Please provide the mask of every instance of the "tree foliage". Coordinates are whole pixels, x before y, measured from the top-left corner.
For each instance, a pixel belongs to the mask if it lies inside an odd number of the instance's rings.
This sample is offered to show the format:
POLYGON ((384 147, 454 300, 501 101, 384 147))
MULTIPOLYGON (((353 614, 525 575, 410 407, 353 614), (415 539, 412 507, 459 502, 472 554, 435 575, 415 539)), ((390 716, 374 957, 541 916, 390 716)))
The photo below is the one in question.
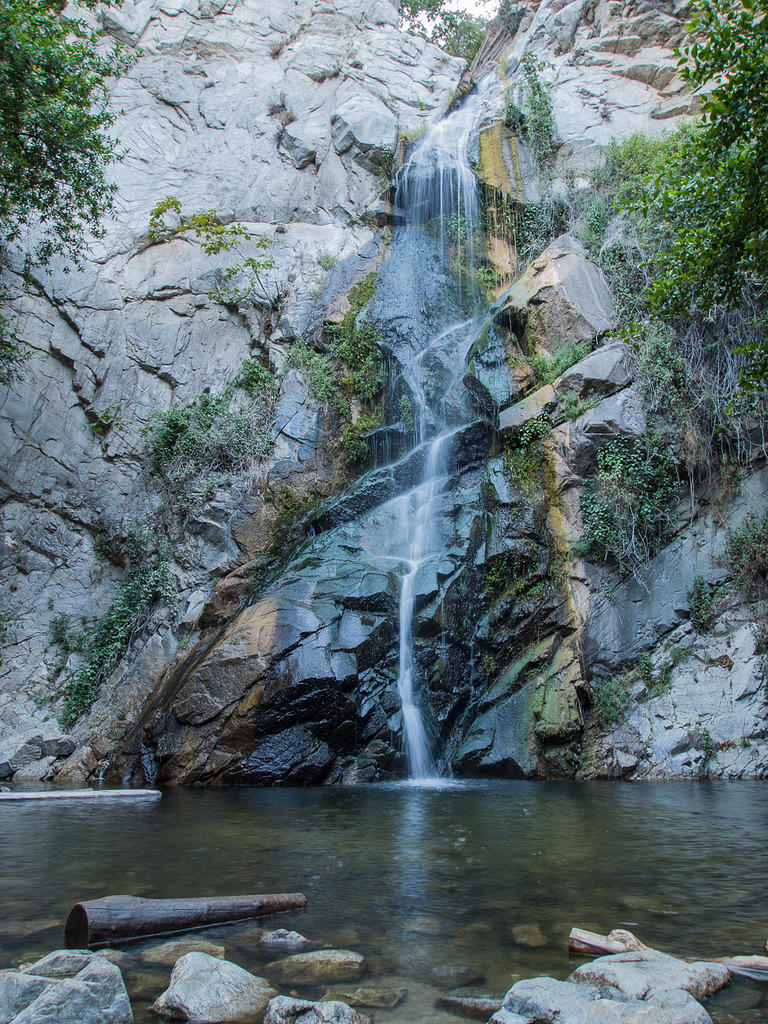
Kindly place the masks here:
POLYGON ((657 209, 675 230, 671 245, 660 261, 660 274, 650 293, 653 304, 663 312, 685 314, 717 306, 736 307, 746 284, 762 286, 768 282, 768 0, 694 0, 689 28, 693 40, 680 51, 680 71, 689 84, 702 93, 702 118, 674 159, 667 161, 647 194, 644 206, 657 209))
POLYGON ((462 9, 450 9, 449 4, 450 0, 401 0, 400 11, 404 27, 409 31, 427 38, 453 56, 460 56, 471 62, 480 47, 488 25, 488 20, 462 9))
MULTIPOLYGON (((112 209, 113 187, 106 182, 105 171, 115 152, 116 141, 106 133, 115 120, 108 107, 107 80, 127 69, 132 61, 117 45, 105 48, 98 45, 102 35, 81 16, 64 16, 58 0, 0 0, 0 223, 5 244, 18 241, 24 225, 41 229, 32 256, 36 262, 47 262, 56 251, 78 260, 86 230, 97 233, 102 216, 112 209)), ((79 8, 93 8, 97 0, 80 0, 79 8)))
MULTIPOLYGON (((78 263, 83 251, 85 233, 99 235, 101 218, 112 210, 114 186, 107 182, 106 171, 116 152, 117 141, 107 134, 115 119, 107 104, 109 79, 127 70, 133 60, 117 46, 104 47, 100 32, 85 20, 86 9, 95 7, 97 0, 79 0, 72 15, 63 15, 60 0, 0 0, 0 277, 7 268, 9 247, 21 247, 25 230, 29 228, 35 241, 25 254, 27 266, 47 263, 55 253, 78 263)), ((7 384, 16 376, 27 351, 17 337, 13 320, 0 316, 0 383, 7 384)), ((10 295, 0 280, 0 303, 8 302, 10 295)), ((118 6, 123 0, 105 0, 118 6)))

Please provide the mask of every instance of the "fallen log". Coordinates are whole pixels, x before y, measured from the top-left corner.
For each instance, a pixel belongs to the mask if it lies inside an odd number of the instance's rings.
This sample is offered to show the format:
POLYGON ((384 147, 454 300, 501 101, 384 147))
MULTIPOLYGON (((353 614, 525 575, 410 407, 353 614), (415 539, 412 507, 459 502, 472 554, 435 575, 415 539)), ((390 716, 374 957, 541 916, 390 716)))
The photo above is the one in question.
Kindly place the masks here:
POLYGON ((0 801, 58 800, 82 799, 135 799, 159 798, 163 795, 159 790, 139 789, 101 789, 69 790, 63 789, 61 790, 27 791, 0 791, 0 801))
MULTIPOLYGON (((620 929, 610 932, 607 936, 573 927, 569 936, 569 953, 578 956, 600 956, 633 951, 650 949, 630 932, 620 929)), ((760 981, 768 981, 768 956, 733 956, 729 957, 714 958, 711 962, 723 963, 734 974, 760 981)), ((689 962, 695 958, 682 957, 689 962)))
POLYGON ((569 953, 576 955, 589 956, 595 956, 647 949, 631 932, 621 929, 615 929, 606 936, 583 929, 573 927, 569 936, 569 953))
POLYGON ((285 911, 306 908, 307 899, 302 893, 267 894, 185 899, 148 899, 124 895, 117 895, 79 903, 73 907, 68 916, 65 927, 65 945, 71 949, 93 948, 150 936, 188 931, 229 922, 245 920, 285 911))

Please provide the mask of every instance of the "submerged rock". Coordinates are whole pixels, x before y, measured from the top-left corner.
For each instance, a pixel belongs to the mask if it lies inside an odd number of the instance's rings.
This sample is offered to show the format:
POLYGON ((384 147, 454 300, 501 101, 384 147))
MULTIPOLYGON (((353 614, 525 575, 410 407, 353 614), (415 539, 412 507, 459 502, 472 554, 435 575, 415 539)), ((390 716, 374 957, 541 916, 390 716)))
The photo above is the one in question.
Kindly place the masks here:
POLYGON ((407 995, 407 989, 403 987, 359 987, 352 989, 339 989, 327 992, 323 996, 323 1001, 340 1001, 355 1007, 380 1008, 392 1009, 400 1003, 407 995))
POLYGON ((485 1021, 502 1008, 503 1000, 497 997, 456 993, 447 993, 437 998, 436 1005, 457 1015, 471 1019, 485 1021))
POLYGON ((253 975, 233 963, 199 952, 192 952, 181 957, 174 967, 168 987, 154 1003, 151 1009, 158 1015, 170 1020, 193 1021, 197 1024, 251 1024, 261 1021, 270 1000, 277 994, 267 980, 253 975))
POLYGON ((314 984, 356 981, 363 975, 365 968, 365 958, 360 954, 348 950, 327 949, 297 954, 268 964, 266 968, 267 973, 281 983, 294 984, 314 984))
POLYGON ((224 946, 205 939, 186 938, 184 939, 171 940, 142 950, 140 954, 142 959, 149 962, 173 965, 183 956, 192 952, 205 954, 220 959, 224 959, 226 951, 224 946))

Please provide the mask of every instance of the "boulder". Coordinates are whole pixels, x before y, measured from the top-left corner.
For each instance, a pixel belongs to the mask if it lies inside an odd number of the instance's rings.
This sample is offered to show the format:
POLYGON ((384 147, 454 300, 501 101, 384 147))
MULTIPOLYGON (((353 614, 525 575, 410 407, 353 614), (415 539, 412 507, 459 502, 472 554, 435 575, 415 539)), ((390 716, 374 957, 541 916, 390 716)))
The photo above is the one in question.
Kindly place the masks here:
POLYGON ((293 955, 269 964, 266 969, 268 975, 283 984, 315 984, 357 981, 365 971, 365 958, 360 954, 348 950, 326 949, 293 955))
POLYGON ((358 1013, 344 1002, 332 1001, 313 1002, 284 996, 278 996, 270 1001, 264 1020, 264 1024, 371 1024, 370 1018, 358 1013))
POLYGON ((597 395, 606 396, 622 389, 630 384, 633 378, 631 349, 623 341, 615 341, 601 346, 563 372, 556 384, 558 395, 569 392, 576 394, 580 398, 590 398, 597 395))
POLYGON ((191 952, 181 957, 174 967, 168 987, 153 1004, 152 1011, 169 1020, 193 1021, 197 1024, 251 1024, 261 1021, 269 1002, 277 993, 265 979, 253 975, 233 963, 199 952, 191 952))
POLYGON ((590 341, 608 331, 614 324, 614 307, 610 290, 599 268, 588 260, 583 245, 570 235, 566 234, 556 239, 530 266, 523 275, 496 303, 494 319, 497 324, 513 331, 527 354, 541 350, 551 353, 568 343, 590 341))
MULTIPOLYGON (((133 1016, 129 1000, 119 968, 93 953, 83 967, 72 976, 43 977, 39 974, 9 971, 0 973, 0 1020, 9 1024, 132 1024, 133 1016)), ((54 971, 75 970, 78 956, 68 959, 68 951, 60 951, 49 958, 49 968, 54 971)), ((88 954, 78 953, 81 962, 88 954)))
POLYGON ((689 963, 654 950, 648 949, 615 954, 599 958, 578 968, 572 975, 573 980, 599 986, 610 986, 621 992, 628 999, 646 999, 674 990, 684 990, 696 999, 707 998, 730 983, 730 972, 723 963, 699 962, 689 963))
POLYGON ((21 973, 49 978, 55 978, 74 977, 98 955, 88 950, 62 949, 50 953, 39 960, 20 968, 21 973))

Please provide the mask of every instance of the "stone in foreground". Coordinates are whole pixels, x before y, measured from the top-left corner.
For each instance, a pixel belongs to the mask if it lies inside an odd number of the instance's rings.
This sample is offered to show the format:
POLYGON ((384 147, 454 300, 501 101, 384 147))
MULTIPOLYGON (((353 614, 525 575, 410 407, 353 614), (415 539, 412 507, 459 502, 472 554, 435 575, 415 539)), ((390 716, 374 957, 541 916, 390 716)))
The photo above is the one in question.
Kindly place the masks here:
POLYGON ((372 1024, 370 1018, 358 1013, 345 1003, 338 1001, 313 1002, 282 996, 278 996, 270 1001, 264 1020, 264 1024, 372 1024))
POLYGON ((655 950, 650 949, 621 953, 603 957, 577 968, 572 977, 575 981, 600 986, 610 986, 617 989, 626 997, 632 999, 647 999, 674 990, 684 990, 696 999, 707 998, 730 983, 730 973, 727 967, 721 963, 705 962, 688 963, 655 950))
POLYGON ((269 1002, 277 993, 265 979, 253 975, 233 963, 199 952, 191 952, 181 957, 174 967, 168 987, 151 1007, 160 1016, 170 1020, 193 1021, 197 1024, 258 1024, 262 1019, 269 1002))
MULTIPOLYGON (((0 1020, 5 1024, 132 1024, 133 1018, 131 1007, 119 968, 96 955, 78 953, 82 957, 90 957, 74 976, 44 977, 40 972, 16 971, 0 971, 0 1020)), ((56 951, 32 967, 36 968, 48 961, 53 971, 64 971, 64 962, 71 951, 56 951)))
POLYGON ((269 964, 266 969, 268 975, 281 983, 296 984, 313 984, 346 982, 358 980, 364 972, 365 960, 361 954, 347 950, 327 949, 293 955, 269 964))

